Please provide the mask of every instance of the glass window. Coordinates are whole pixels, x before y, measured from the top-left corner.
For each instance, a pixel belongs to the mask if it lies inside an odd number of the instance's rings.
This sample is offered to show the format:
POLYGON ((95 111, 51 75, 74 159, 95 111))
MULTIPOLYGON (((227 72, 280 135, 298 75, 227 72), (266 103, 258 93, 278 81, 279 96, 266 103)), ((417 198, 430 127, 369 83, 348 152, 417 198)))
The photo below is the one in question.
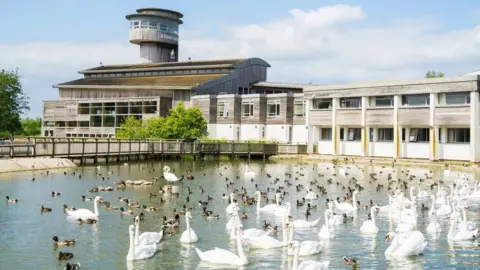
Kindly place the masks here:
POLYGON ((350 141, 357 141, 361 140, 361 128, 348 128, 348 135, 347 140, 350 141))
POLYGON ((86 103, 79 103, 78 106, 78 114, 85 115, 85 114, 89 114, 90 108, 90 104, 86 103))
POLYGON ((44 121, 43 123, 44 127, 54 127, 54 121, 44 121))
POLYGON ((332 107, 332 99, 313 99, 312 102, 312 109, 331 109, 332 107))
POLYGON ((132 28, 134 29, 138 29, 140 24, 140 22, 138 21, 133 21, 131 24, 132 28))
POLYGON ((394 129, 392 128, 379 128, 378 131, 378 141, 393 141, 394 136, 393 138, 394 129))
POLYGON ((78 124, 79 127, 89 127, 89 121, 79 121, 78 124))
POLYGON ((217 116, 219 117, 223 117, 227 118, 228 116, 228 103, 224 102, 219 102, 217 106, 217 116))
POLYGON ((115 125, 115 116, 103 116, 103 126, 106 127, 114 127, 115 125))
POLYGON ((305 103, 304 101, 298 102, 298 101, 294 103, 294 116, 298 116, 301 117, 305 116, 305 103))
POLYGON ((361 106, 361 98, 359 97, 356 97, 352 98, 341 98, 340 101, 340 108, 360 108, 361 106))
POLYGON ((409 140, 411 142, 429 142, 429 129, 427 128, 412 128, 410 129, 409 140))
POLYGON ((320 139, 321 140, 331 140, 332 138, 332 128, 321 128, 320 139))
POLYGON ((402 96, 402 105, 405 106, 425 106, 429 105, 430 100, 430 95, 428 94, 421 94, 417 95, 406 95, 402 96))
POLYGON ((160 31, 164 32, 168 32, 168 26, 163 24, 161 24, 160 27, 160 31))
POLYGON ((150 22, 149 25, 149 29, 157 30, 158 26, 157 22, 150 22))
POLYGON ((68 127, 77 127, 77 121, 68 121, 68 127))
POLYGON ((448 128, 447 131, 447 142, 450 143, 469 143, 470 141, 470 129, 468 128, 448 128))
POLYGON ((392 96, 377 96, 373 97, 370 97, 369 99, 370 107, 392 107, 394 104, 394 97, 392 96))
POLYGON ((267 116, 271 117, 275 117, 280 116, 280 104, 278 103, 271 103, 267 104, 267 116))
POLYGON ((468 92, 460 92, 458 93, 446 93, 445 96, 445 101, 447 105, 464 104, 470 104, 470 93, 468 92))
POLYGON ((254 115, 253 112, 253 103, 242 103, 242 116, 247 117, 249 117, 254 115))
POLYGON ((344 128, 340 128, 340 135, 339 133, 340 140, 344 140, 344 128))
POLYGON ((101 127, 102 125, 102 116, 91 116, 90 119, 90 126, 93 127, 101 127))
POLYGON ((140 26, 141 29, 148 29, 149 27, 149 22, 147 21, 141 21, 140 26))
POLYGON ((66 122, 64 121, 55 121, 55 127, 65 127, 66 126, 66 122))

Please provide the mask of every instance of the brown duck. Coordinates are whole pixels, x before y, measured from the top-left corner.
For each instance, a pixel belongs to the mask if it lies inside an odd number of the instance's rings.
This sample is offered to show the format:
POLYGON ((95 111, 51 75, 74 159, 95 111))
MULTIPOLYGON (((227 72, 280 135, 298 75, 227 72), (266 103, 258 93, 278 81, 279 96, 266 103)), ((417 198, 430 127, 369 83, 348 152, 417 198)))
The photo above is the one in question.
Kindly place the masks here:
POLYGON ((55 236, 51 239, 54 241, 54 245, 61 246, 70 246, 75 244, 76 242, 76 240, 74 239, 68 239, 60 241, 57 236, 55 236))
POLYGON ((62 251, 58 252, 56 258, 57 256, 57 260, 69 260, 73 258, 74 257, 74 253, 64 252, 60 252, 62 251))
POLYGON ((52 208, 47 208, 42 205, 41 208, 41 212, 51 212, 52 210, 52 208))

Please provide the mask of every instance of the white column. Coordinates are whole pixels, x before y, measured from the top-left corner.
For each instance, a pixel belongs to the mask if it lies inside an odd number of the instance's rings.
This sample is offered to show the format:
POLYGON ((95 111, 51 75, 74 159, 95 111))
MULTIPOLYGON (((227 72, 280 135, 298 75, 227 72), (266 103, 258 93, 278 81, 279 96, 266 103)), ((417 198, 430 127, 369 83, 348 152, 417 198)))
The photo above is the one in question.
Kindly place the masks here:
POLYGON ((437 135, 435 123, 435 108, 437 101, 437 94, 435 93, 430 93, 430 122, 429 126, 430 146, 430 160, 437 160, 437 139, 436 135, 437 135))
POLYGON ((479 142, 478 136, 479 134, 478 130, 479 124, 478 126, 479 121, 478 117, 479 109, 478 110, 479 102, 479 96, 478 92, 474 91, 472 93, 471 91, 470 106, 470 160, 474 162, 478 161, 479 159, 479 148, 477 145, 479 142))
POLYGON ((402 134, 401 133, 401 129, 398 124, 398 113, 400 101, 400 96, 395 95, 393 98, 394 98, 394 104, 393 119, 394 139, 394 153, 393 158, 398 158, 400 155, 401 138, 402 134))
POLYGON ((367 145, 368 147, 369 133, 368 128, 366 124, 366 111, 368 99, 368 97, 363 96, 361 100, 361 115, 362 139, 362 156, 367 156, 369 155, 367 145))
POLYGON ((307 153, 309 154, 313 153, 314 136, 313 129, 313 128, 310 123, 311 123, 310 108, 311 108, 312 100, 313 99, 306 99, 305 107, 306 115, 305 120, 306 118, 307 133, 308 131, 307 138, 307 153))
POLYGON ((339 133, 339 129, 337 128, 336 121, 336 112, 338 104, 338 98, 333 98, 332 101, 332 143, 333 155, 337 155, 338 153, 338 147, 339 133))

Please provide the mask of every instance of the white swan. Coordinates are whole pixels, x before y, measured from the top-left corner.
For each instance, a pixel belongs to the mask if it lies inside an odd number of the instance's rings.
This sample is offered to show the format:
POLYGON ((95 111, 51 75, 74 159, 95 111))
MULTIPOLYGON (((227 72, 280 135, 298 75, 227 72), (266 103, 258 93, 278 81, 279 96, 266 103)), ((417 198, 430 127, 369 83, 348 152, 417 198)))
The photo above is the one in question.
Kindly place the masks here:
POLYGON ((441 217, 442 216, 447 216, 451 214, 452 213, 452 209, 450 201, 450 196, 446 196, 446 204, 442 206, 438 209, 436 211, 437 216, 441 217))
POLYGON ((252 178, 256 176, 256 173, 252 171, 249 171, 249 167, 247 163, 245 166, 245 174, 244 172, 245 177, 252 177, 252 178))
POLYGON ((420 232, 415 230, 410 232, 402 233, 389 232, 385 238, 385 242, 388 242, 389 240, 393 240, 392 242, 385 252, 385 256, 396 256, 403 257, 414 256, 422 254, 427 244, 425 241, 424 235, 420 232))
POLYGON ((319 226, 318 225, 320 222, 320 216, 319 218, 313 221, 299 220, 297 220, 293 221, 293 226, 294 224, 295 228, 307 228, 319 226))
POLYGON ((198 241, 198 238, 195 232, 190 226, 189 220, 192 219, 192 216, 190 212, 186 212, 185 214, 186 224, 187 229, 183 232, 181 237, 180 240, 181 243, 193 243, 198 241))
POLYGON ((306 200, 314 200, 318 198, 318 195, 309 188, 308 187, 308 191, 306 196, 305 197, 306 200))
POLYGON ((331 215, 331 212, 327 209, 324 214, 325 222, 320 231, 318 234, 319 238, 322 239, 331 239, 335 237, 335 235, 330 229, 328 219, 330 213, 331 215))
POLYGON ((135 245, 137 246, 150 245, 159 243, 163 238, 164 234, 164 231, 162 230, 159 232, 145 232, 141 234, 140 233, 139 226, 140 220, 139 216, 136 216, 134 220, 135 226, 135 245))
POLYGON ((369 233, 374 234, 378 233, 379 229, 376 224, 375 219, 375 209, 373 208, 371 208, 370 218, 369 220, 365 220, 360 228, 360 231, 363 233, 369 233))
POLYGON ((292 270, 322 270, 327 269, 329 265, 329 261, 325 261, 321 262, 309 260, 301 262, 299 266, 298 262, 299 252, 300 250, 298 244, 298 242, 293 242, 295 243, 291 243, 291 245, 294 251, 294 257, 293 261, 292 270))
POLYGON ((182 180, 178 178, 175 174, 171 173, 170 172, 170 167, 168 166, 164 166, 163 170, 164 172, 163 177, 164 175, 165 180, 169 181, 170 182, 174 182, 182 180))
MULTIPOLYGON (((195 248, 200 260, 211 263, 216 264, 227 265, 240 266, 244 266, 248 264, 248 260, 244 253, 241 241, 241 229, 238 227, 236 241, 237 243, 238 255, 231 252, 227 250, 218 248, 216 247, 212 250, 207 251, 203 252, 197 248, 195 248)), ((236 225, 238 225, 238 221, 236 221, 236 225)))
POLYGON ((287 246, 290 238, 293 236, 293 231, 290 231, 290 236, 286 234, 289 232, 288 227, 291 224, 284 221, 284 223, 282 233, 282 241, 280 241, 268 235, 263 235, 259 237, 253 237, 249 238, 249 245, 253 247, 253 248, 262 249, 271 249, 283 247, 287 246))
POLYGON ((419 185, 417 195, 417 199, 422 200, 428 199, 429 197, 429 195, 427 191, 422 191, 420 186, 419 185))
POLYGON ((270 228, 266 231, 254 228, 250 228, 250 229, 243 230, 242 237, 243 240, 248 240, 252 238, 264 236, 262 235, 270 235, 274 232, 274 228, 270 228))
POLYGON ((413 185, 410 189, 410 199, 413 203, 413 201, 417 200, 417 196, 415 196, 413 192, 415 189, 415 188, 413 185))
POLYGON ((427 232, 432 233, 438 233, 442 231, 442 229, 440 225, 437 221, 436 217, 436 213, 433 213, 430 218, 431 218, 430 222, 426 229, 427 232))
POLYGON ((471 221, 467 221, 467 217, 466 212, 467 214, 467 209, 465 206, 462 210, 463 214, 463 219, 462 221, 458 223, 458 228, 462 230, 466 230, 470 231, 476 235, 477 235, 478 231, 476 224, 471 221))
POLYGON ((257 198, 257 212, 265 212, 272 213, 274 212, 280 207, 279 204, 280 193, 276 193, 275 195, 276 199, 276 203, 274 204, 265 205, 264 207, 260 207, 261 199, 261 192, 259 191, 256 192, 257 198))
POLYGON ((231 193, 230 196, 230 204, 227 206, 226 211, 227 215, 229 216, 233 214, 234 212, 234 195, 235 197, 234 193, 231 193))
POLYGON ((128 253, 126 257, 127 261, 141 260, 146 259, 153 257, 156 251, 156 244, 150 245, 146 245, 136 246, 134 242, 135 229, 133 224, 129 226, 129 232, 130 244, 128 253))
POLYGON ((461 228, 457 226, 457 224, 456 220, 451 220, 450 224, 450 228, 448 232, 447 239, 450 240, 460 241, 465 240, 470 240, 475 238, 478 233, 478 229, 471 231, 466 228, 461 228))
POLYGON ((360 193, 356 190, 353 193, 352 198, 353 196, 353 205, 349 203, 345 202, 339 203, 336 200, 334 201, 336 209, 342 212, 346 212, 347 213, 351 212, 355 212, 359 209, 358 208, 356 197, 356 194, 360 193))
POLYGON ((333 203, 331 202, 328 203, 328 208, 332 214, 329 219, 328 221, 330 226, 337 226, 343 224, 343 216, 335 214, 333 211, 333 203))
MULTIPOLYGON (((296 246, 297 245, 299 250, 298 253, 299 256, 308 256, 320 253, 322 251, 323 247, 323 243, 319 241, 308 241, 310 240, 300 242, 296 241, 293 241, 293 239, 288 239, 292 242, 296 242, 296 246)), ((293 224, 292 225, 289 229, 290 231, 290 238, 292 238, 294 233, 295 228, 293 224)), ((294 255, 294 251, 292 248, 288 248, 287 253, 289 256, 294 255)))
POLYGON ((79 209, 72 211, 65 211, 69 216, 82 219, 98 219, 99 214, 98 209, 98 202, 103 200, 102 199, 100 196, 96 196, 94 200, 94 212, 90 211, 92 210, 84 209, 79 209))

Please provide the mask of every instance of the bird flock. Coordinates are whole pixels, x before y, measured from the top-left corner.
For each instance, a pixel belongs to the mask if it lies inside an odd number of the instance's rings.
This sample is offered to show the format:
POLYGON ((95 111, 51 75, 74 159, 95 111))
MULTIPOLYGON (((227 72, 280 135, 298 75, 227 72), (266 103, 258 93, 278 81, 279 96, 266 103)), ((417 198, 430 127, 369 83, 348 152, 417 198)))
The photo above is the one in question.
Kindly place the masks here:
MULTIPOLYGON (((423 233, 417 225, 419 213, 427 215, 429 222, 425 233, 439 235, 446 234, 447 241, 471 241, 478 237, 478 228, 474 222, 467 220, 467 213, 472 205, 478 205, 480 198, 479 184, 465 175, 451 176, 450 170, 446 168, 440 180, 433 180, 433 170, 420 176, 407 169, 383 166, 379 172, 365 173, 365 169, 347 160, 342 164, 335 160, 330 164, 296 164, 294 173, 285 173, 283 179, 276 177, 265 171, 261 177, 268 182, 267 186, 258 184, 259 172, 254 172, 246 165, 244 171, 232 180, 222 175, 232 167, 222 164, 217 170, 218 177, 224 179, 224 194, 210 194, 200 185, 198 191, 202 197, 206 195, 206 201, 190 202, 190 196, 194 193, 190 187, 183 187, 183 180, 195 181, 193 169, 187 167, 186 176, 177 177, 167 165, 163 169, 163 174, 150 180, 115 180, 113 186, 101 186, 89 188, 86 192, 93 193, 115 191, 134 186, 145 186, 154 188, 159 181, 166 181, 158 191, 150 193, 148 200, 157 199, 161 204, 167 200, 185 200, 181 210, 174 209, 172 219, 162 216, 158 232, 140 232, 140 225, 150 211, 157 211, 156 207, 134 201, 128 198, 118 197, 116 202, 124 206, 117 207, 98 196, 90 197, 86 195, 81 196, 81 201, 93 201, 93 210, 62 206, 67 218, 82 224, 94 224, 100 221, 99 205, 103 205, 106 211, 117 211, 121 216, 132 216, 132 224, 128 226, 129 247, 126 253, 126 261, 143 260, 158 256, 162 241, 173 241, 168 238, 179 233, 179 243, 192 244, 201 241, 191 224, 192 215, 197 212, 209 220, 224 220, 225 232, 236 245, 236 252, 217 247, 206 251, 195 248, 198 258, 206 263, 218 265, 247 266, 250 262, 244 250, 245 246, 255 250, 268 249, 286 250, 288 255, 293 257, 292 270, 328 269, 330 261, 303 260, 304 257, 322 253, 330 241, 342 241, 342 235, 335 234, 339 227, 356 220, 364 220, 358 230, 361 234, 375 235, 382 231, 388 231, 384 239, 389 245, 384 253, 385 258, 406 257, 423 255, 428 244, 423 233), (264 219, 261 228, 245 228, 242 221, 247 220, 253 211, 257 219, 264 219), (208 207, 211 200, 222 200, 226 206, 224 211, 216 209, 216 214, 208 207), (367 185, 377 190, 374 198, 364 198, 361 193, 367 185), (378 216, 388 219, 390 227, 379 230, 378 216), (296 231, 311 235, 310 240, 302 241, 296 240, 296 231), (331 198, 331 189, 343 194, 343 198, 331 198), (388 197, 389 204, 378 205, 379 197, 388 197), (294 219, 303 213, 306 219, 294 219), (451 184, 445 185, 446 178, 451 179, 451 184), (184 216, 185 226, 181 222, 180 216, 184 216), (180 227, 184 227, 184 231, 180 234, 180 227), (366 176, 362 180, 359 175, 366 176)), ((55 248, 75 247, 76 239, 60 239, 55 235, 52 239, 55 248)), ((69 261, 74 257, 74 253, 58 250, 56 260, 69 261)), ((361 258, 345 256, 341 258, 346 265, 358 265, 361 258)), ((6 203, 15 204, 23 201, 6 195, 6 203)), ((68 263, 64 269, 80 269, 80 263, 68 263)), ((109 172, 107 177, 96 173, 104 181, 109 181, 113 174, 109 172)), ((52 208, 41 205, 40 212, 51 212, 52 208)), ((61 196, 60 192, 52 191, 51 197, 61 196)))

